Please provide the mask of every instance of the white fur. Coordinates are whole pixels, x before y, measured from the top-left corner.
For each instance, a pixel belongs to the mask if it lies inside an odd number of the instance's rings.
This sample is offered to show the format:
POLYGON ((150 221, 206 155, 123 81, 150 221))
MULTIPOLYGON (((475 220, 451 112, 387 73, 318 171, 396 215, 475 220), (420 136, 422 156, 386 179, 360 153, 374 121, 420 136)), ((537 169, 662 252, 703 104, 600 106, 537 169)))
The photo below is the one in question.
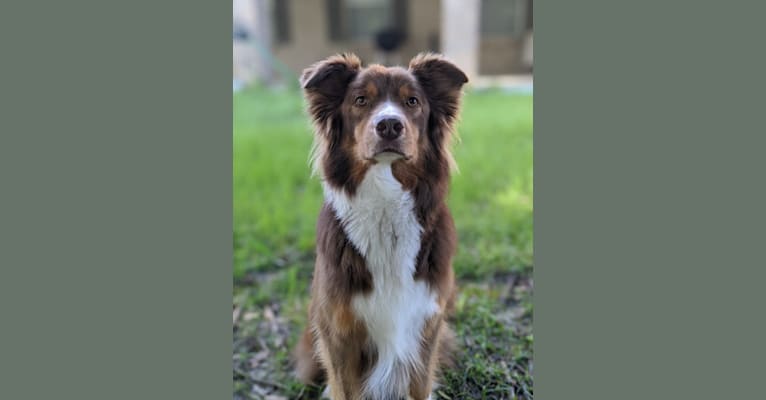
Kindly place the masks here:
POLYGON ((393 176, 390 163, 381 162, 372 166, 352 197, 325 184, 325 196, 333 208, 351 242, 365 259, 373 280, 373 292, 367 295, 357 295, 352 302, 355 313, 365 324, 378 352, 378 361, 366 382, 366 394, 375 399, 380 398, 394 390, 401 396, 407 396, 410 377, 408 370, 427 368, 419 358, 422 329, 425 321, 440 310, 435 295, 423 281, 414 281, 415 262, 420 246, 421 227, 414 213, 414 199, 393 176))
POLYGON ((405 117, 400 107, 396 106, 395 104, 390 101, 385 101, 387 102, 383 103, 375 114, 372 120, 379 120, 379 119, 396 117, 404 119, 405 117))

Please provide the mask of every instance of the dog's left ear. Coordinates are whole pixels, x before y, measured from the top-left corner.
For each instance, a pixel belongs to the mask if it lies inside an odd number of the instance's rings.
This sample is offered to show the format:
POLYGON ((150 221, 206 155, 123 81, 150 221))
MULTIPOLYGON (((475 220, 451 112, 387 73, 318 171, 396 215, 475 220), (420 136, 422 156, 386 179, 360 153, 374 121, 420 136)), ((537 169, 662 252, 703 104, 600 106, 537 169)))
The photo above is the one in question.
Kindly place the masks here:
POLYGON ((432 112, 450 121, 457 115, 462 86, 468 82, 468 76, 455 65, 440 55, 432 53, 422 53, 410 60, 409 70, 417 79, 427 96, 432 112))

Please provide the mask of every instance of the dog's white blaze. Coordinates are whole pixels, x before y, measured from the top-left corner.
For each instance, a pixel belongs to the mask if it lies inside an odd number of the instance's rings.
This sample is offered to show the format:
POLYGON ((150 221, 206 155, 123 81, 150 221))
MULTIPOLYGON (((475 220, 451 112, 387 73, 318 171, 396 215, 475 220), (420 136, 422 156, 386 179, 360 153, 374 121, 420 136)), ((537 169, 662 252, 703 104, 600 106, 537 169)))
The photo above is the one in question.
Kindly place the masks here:
POLYGON ((393 176, 390 163, 378 163, 370 168, 353 197, 349 197, 343 192, 324 185, 325 195, 341 222, 346 235, 365 259, 373 280, 373 292, 367 295, 357 295, 353 300, 352 305, 356 315, 365 323, 378 352, 378 360, 366 382, 366 393, 373 398, 381 398, 393 390, 403 397, 407 395, 410 377, 408 370, 425 368, 420 359, 421 332, 425 321, 440 310, 435 295, 423 281, 414 281, 415 262, 420 246, 421 227, 414 213, 414 199, 393 176))
POLYGON ((395 104, 390 101, 386 101, 381 105, 379 109, 375 114, 373 119, 377 119, 387 117, 395 117, 404 118, 404 114, 400 107, 396 106, 395 104))

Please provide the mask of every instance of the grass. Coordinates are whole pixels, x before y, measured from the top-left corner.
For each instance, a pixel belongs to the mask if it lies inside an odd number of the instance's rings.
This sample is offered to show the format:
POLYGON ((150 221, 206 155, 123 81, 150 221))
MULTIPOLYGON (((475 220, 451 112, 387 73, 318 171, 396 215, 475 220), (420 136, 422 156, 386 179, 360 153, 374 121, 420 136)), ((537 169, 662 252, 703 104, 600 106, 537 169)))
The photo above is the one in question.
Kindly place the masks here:
MULTIPOLYGON (((531 371, 533 336, 531 330, 532 304, 532 97, 492 91, 466 93, 459 129, 461 140, 453 150, 461 172, 454 174, 448 203, 458 229, 459 247, 454 266, 461 291, 453 323, 462 348, 455 368, 446 372, 435 398, 452 399, 531 399, 533 395, 531 371)), ((299 91, 292 89, 279 92, 251 89, 234 95, 234 398, 315 398, 319 388, 304 387, 292 379, 288 354, 305 322, 308 288, 312 271, 315 222, 322 202, 321 188, 316 178, 311 179, 307 160, 311 141, 311 130, 299 91)))

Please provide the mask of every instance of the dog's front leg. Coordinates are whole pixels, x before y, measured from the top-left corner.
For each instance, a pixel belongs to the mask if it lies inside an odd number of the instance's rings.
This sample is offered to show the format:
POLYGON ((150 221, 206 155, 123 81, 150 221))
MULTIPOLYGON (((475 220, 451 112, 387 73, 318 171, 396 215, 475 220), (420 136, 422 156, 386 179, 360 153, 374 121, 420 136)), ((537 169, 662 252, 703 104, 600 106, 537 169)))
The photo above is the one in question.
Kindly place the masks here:
POLYGON ((429 400, 432 391, 436 373, 438 366, 440 349, 444 328, 443 317, 441 314, 437 314, 427 321, 422 330, 422 338, 420 352, 420 357, 421 363, 412 371, 409 390, 412 400, 429 400))
POLYGON ((366 347, 361 339, 364 335, 357 323, 353 321, 348 325, 344 319, 348 318, 345 310, 341 308, 327 314, 328 318, 318 326, 319 337, 318 344, 321 361, 327 373, 327 380, 332 400, 363 400, 363 373, 368 367, 369 362, 366 347))

